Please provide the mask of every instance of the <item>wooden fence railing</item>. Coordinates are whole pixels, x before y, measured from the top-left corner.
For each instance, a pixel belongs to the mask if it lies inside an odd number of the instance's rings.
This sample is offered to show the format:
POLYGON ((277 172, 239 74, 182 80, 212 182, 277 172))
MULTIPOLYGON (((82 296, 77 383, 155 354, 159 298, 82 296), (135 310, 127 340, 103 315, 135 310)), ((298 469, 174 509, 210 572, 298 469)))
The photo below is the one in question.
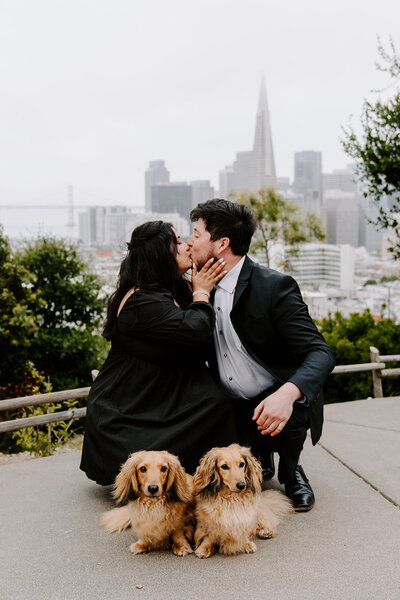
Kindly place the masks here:
MULTIPOLYGON (((372 375, 374 397, 383 397, 382 377, 396 376, 400 375, 400 368, 386 369, 386 362, 400 362, 400 354, 394 355, 380 355, 377 348, 370 346, 370 352, 371 362, 362 364, 338 365, 333 369, 332 374, 341 374, 370 371, 372 375)), ((86 398, 89 393, 90 387, 75 389, 2 400, 0 400, 0 411, 5 411, 65 401, 73 399, 86 398)), ((66 410, 38 416, 17 419, 0 422, 0 433, 11 432, 27 427, 47 424, 79 418, 86 417, 86 407, 66 410)), ((93 370, 92 375, 94 380, 98 372, 93 370)))

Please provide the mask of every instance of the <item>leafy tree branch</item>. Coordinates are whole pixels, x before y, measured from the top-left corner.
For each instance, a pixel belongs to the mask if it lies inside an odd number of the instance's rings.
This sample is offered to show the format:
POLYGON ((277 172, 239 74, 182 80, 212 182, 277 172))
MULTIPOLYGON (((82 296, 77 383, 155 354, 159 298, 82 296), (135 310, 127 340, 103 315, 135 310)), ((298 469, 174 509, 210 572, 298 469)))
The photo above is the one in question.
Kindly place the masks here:
POLYGON ((297 206, 286 200, 273 188, 266 188, 255 192, 240 192, 235 195, 236 201, 246 206, 253 212, 257 225, 257 231, 251 247, 252 251, 262 250, 265 255, 267 268, 271 266, 271 255, 272 247, 280 243, 285 246, 285 252, 281 259, 281 263, 288 267, 290 266, 290 257, 297 253, 301 244, 316 240, 321 241, 325 239, 325 234, 319 219, 311 212, 303 216, 297 206))
POLYGON ((362 111, 360 118, 361 134, 357 135, 352 125, 343 129, 344 136, 342 142, 345 152, 356 161, 356 173, 362 184, 364 196, 373 198, 378 206, 379 211, 376 220, 372 221, 378 228, 390 230, 392 243, 389 249, 395 258, 400 258, 400 102, 400 93, 398 86, 400 79, 400 58, 391 39, 390 44, 390 50, 386 52, 378 37, 378 52, 383 63, 376 63, 376 69, 389 74, 393 85, 397 86, 393 97, 386 99, 379 98, 375 101, 364 100, 362 111))

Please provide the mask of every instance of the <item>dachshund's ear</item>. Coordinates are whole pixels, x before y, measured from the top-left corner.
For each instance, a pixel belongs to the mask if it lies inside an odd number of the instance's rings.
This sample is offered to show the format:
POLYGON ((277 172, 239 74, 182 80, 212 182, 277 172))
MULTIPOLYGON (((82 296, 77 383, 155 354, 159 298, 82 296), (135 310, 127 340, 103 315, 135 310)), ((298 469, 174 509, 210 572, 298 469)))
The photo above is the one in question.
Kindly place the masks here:
POLYGON ((207 454, 202 457, 194 475, 194 494, 197 495, 204 493, 214 495, 219 491, 221 484, 221 479, 217 467, 217 452, 215 448, 212 448, 207 454))
POLYGON ((249 449, 245 447, 241 447, 241 453, 246 463, 246 483, 248 488, 252 491, 256 493, 261 493, 262 472, 262 468, 260 463, 253 455, 249 449))
POLYGON ((168 475, 165 487, 165 490, 171 498, 186 503, 190 503, 193 499, 193 488, 190 476, 185 471, 177 457, 165 451, 164 452, 165 456, 168 463, 169 469, 168 475))
POLYGON ((139 453, 132 453, 122 466, 120 471, 115 480, 112 494, 118 503, 120 503, 127 499, 134 500, 139 496, 139 483, 137 477, 137 465, 139 461, 139 453))

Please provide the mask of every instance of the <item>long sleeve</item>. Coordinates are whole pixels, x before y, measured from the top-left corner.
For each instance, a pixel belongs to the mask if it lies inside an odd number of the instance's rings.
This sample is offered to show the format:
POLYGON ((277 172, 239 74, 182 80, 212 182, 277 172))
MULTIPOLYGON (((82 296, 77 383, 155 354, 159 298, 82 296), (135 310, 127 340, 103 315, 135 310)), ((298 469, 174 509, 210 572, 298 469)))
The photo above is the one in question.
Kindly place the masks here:
POLYGON ((302 298, 299 288, 295 280, 290 275, 277 279, 272 295, 272 311, 275 326, 288 350, 300 363, 296 371, 287 380, 297 385, 306 397, 312 402, 316 396, 322 384, 333 368, 335 363, 333 356, 327 344, 309 315, 308 309, 302 298))
POLYGON ((214 323, 214 313, 212 307, 207 302, 193 302, 184 310, 178 307, 174 302, 172 296, 169 292, 159 292, 142 290, 135 293, 121 312, 118 322, 118 329, 122 331, 127 335, 160 342, 167 341, 172 344, 180 344, 191 346, 207 345, 211 342, 214 323))

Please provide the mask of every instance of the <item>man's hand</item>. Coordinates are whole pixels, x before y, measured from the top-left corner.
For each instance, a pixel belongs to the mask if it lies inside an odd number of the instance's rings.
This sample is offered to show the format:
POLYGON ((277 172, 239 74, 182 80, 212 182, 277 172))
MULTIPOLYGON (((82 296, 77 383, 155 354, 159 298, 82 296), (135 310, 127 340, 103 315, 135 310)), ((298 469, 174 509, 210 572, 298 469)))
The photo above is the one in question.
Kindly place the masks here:
POLYGON ((255 420, 262 435, 268 434, 274 436, 280 433, 289 419, 293 411, 293 403, 303 395, 299 388, 291 382, 287 382, 280 387, 277 391, 273 393, 258 404, 254 411, 253 420, 255 420))

